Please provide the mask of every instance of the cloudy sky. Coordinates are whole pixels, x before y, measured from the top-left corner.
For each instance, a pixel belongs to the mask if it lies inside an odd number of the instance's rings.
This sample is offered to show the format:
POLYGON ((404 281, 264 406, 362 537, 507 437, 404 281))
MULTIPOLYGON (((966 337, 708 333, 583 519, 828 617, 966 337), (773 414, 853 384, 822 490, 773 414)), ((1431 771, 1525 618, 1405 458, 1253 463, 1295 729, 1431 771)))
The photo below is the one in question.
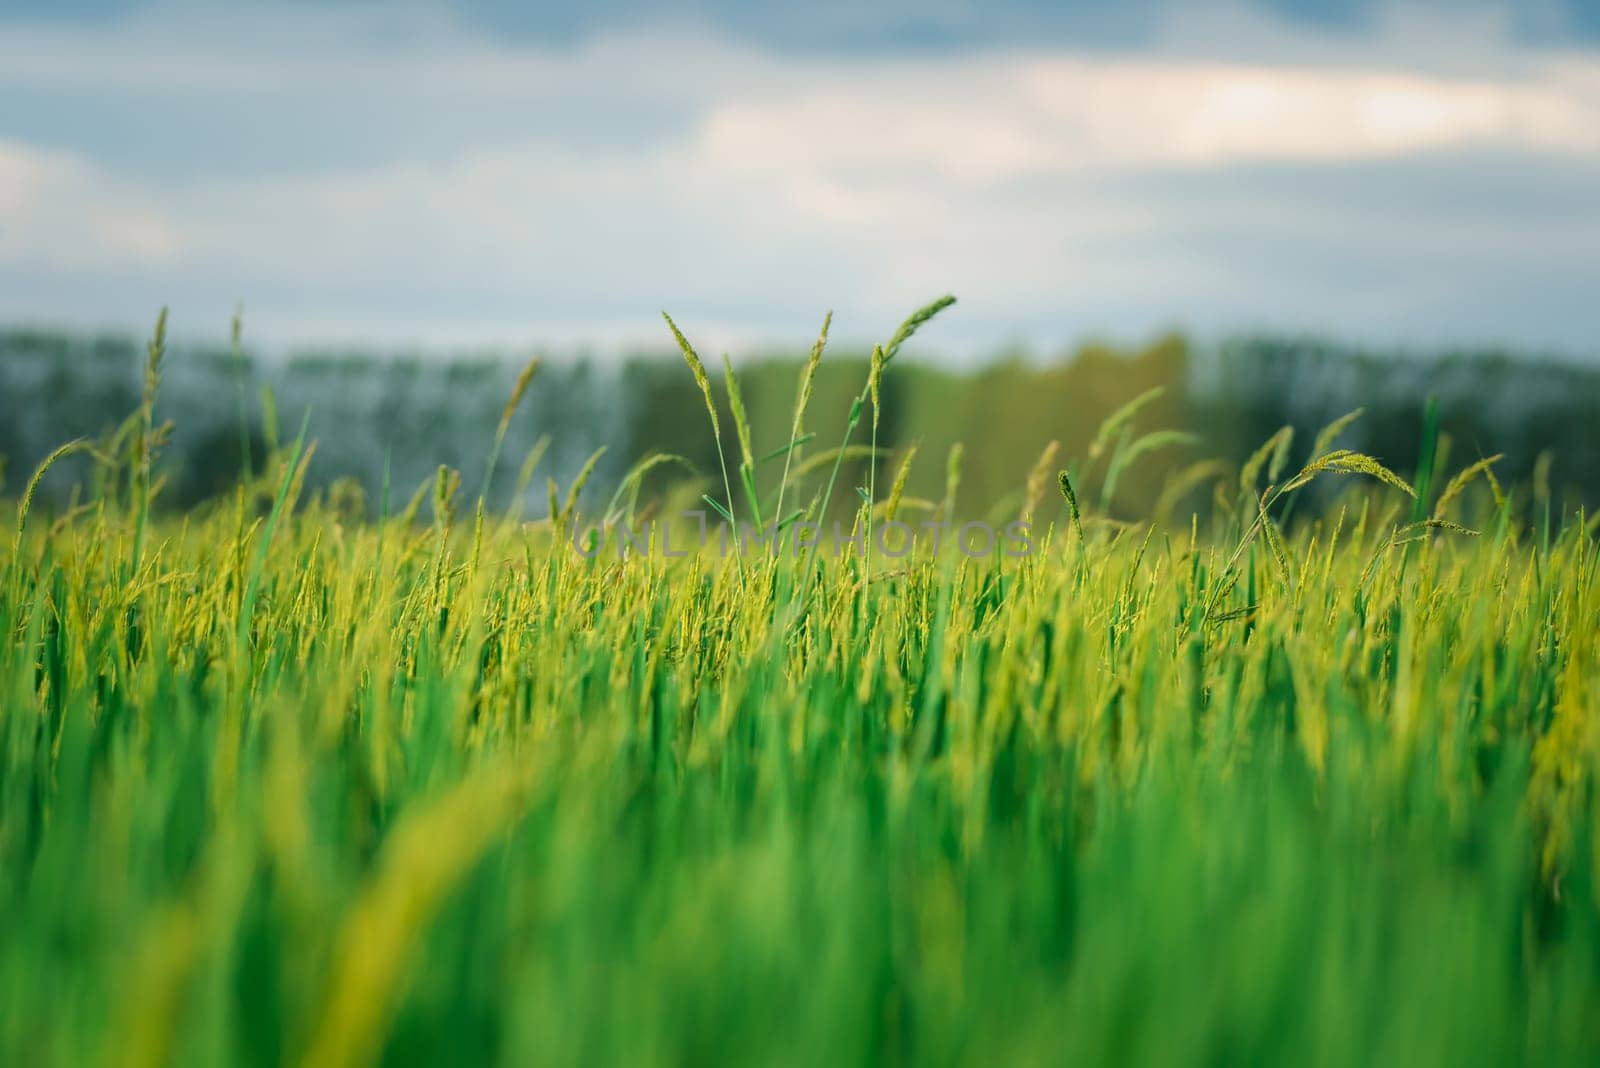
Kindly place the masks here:
POLYGON ((1201 3, 1155 0, 1089 5, 990 0, 643 3, 248 3, 5 0, 0 6, 0 321, 140 329, 167 303, 182 334, 221 337, 235 300, 245 302, 248 333, 269 347, 321 342, 621 346, 663 339, 656 312, 665 306, 711 345, 805 344, 830 306, 846 338, 885 334, 907 308, 948 290, 963 300, 939 335, 951 351, 977 353, 1020 342, 1043 350, 1092 335, 1134 340, 1174 325, 1208 336, 1260 328, 1313 331, 1377 343, 1462 341, 1600 352, 1600 0, 1201 3))

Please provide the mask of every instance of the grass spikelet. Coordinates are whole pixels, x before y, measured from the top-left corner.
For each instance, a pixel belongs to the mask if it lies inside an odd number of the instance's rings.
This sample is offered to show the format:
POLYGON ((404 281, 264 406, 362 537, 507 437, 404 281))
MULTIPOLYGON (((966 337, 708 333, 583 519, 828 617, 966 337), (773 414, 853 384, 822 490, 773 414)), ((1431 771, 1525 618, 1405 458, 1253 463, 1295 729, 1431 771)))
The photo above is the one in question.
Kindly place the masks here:
POLYGON ((1045 447, 1031 469, 1026 481, 1023 505, 1018 515, 1024 523, 1032 523, 1035 511, 1046 493, 1049 477, 1048 473, 1059 450, 1059 441, 1051 440, 1045 447))
POLYGON ((720 442, 720 422, 710 380, 703 364, 697 353, 685 336, 666 312, 661 313, 672 333, 683 357, 690 370, 693 377, 702 394, 705 406, 713 426, 714 433, 720 442))
POLYGON ((748 468, 753 469, 755 461, 751 440, 749 425, 737 377, 727 353, 723 357, 726 390, 735 425, 736 435, 740 448, 742 462, 748 468))
POLYGON ((1449 520, 1436 517, 1421 521, 1417 526, 1429 529, 1437 529, 1474 537, 1481 536, 1481 531, 1475 530, 1449 520))
POLYGON ((1289 452, 1294 436, 1294 430, 1292 426, 1285 426, 1280 432, 1277 445, 1267 466, 1267 478, 1269 482, 1275 482, 1284 470, 1289 458, 1289 452))
POLYGON ((885 456, 887 451, 867 445, 849 445, 826 450, 808 457, 796 468, 794 477, 797 481, 836 462, 849 462, 859 460, 874 460, 885 456))
POLYGON ((563 527, 575 514, 579 497, 589 481, 599 461, 607 450, 607 446, 600 446, 588 457, 569 488, 560 513, 560 522, 563 527))
POLYGON ((522 499, 526 493, 536 470, 551 445, 551 435, 545 434, 540 437, 528 451, 519 469, 518 476, 512 500, 520 507, 522 499))
POLYGON ((84 439, 78 439, 59 446, 38 465, 26 486, 18 508, 16 527, 16 545, 19 554, 27 519, 37 490, 46 474, 53 465, 66 457, 89 449, 90 443, 84 439))
MULTIPOLYGON (((881 348, 875 345, 871 355, 869 370, 868 391, 872 408, 872 418, 870 432, 870 443, 876 455, 881 415, 881 403, 880 386, 886 361, 881 348)), ((865 497, 865 521, 867 542, 871 545, 872 531, 873 506, 876 496, 876 478, 878 465, 875 459, 869 464, 868 485, 865 497)), ((870 567, 870 553, 867 558, 870 567)))
POLYGON ((1269 437, 1247 460, 1240 470, 1240 489, 1255 496, 1256 487, 1262 471, 1270 461, 1286 449, 1293 436, 1293 427, 1286 425, 1269 437))
POLYGON ((1071 523, 1081 545, 1084 541, 1084 537, 1078 500, 1067 469, 1063 469, 1058 472, 1058 484, 1061 494, 1068 504, 1071 523))
POLYGON ((819 334, 811 349, 801 372, 794 409, 791 439, 797 439, 803 434, 804 416, 811 399, 815 379, 828 338, 833 313, 830 309, 825 315, 819 334))
POLYGON ((270 386, 262 386, 259 395, 262 416, 261 429, 267 455, 275 454, 280 448, 279 419, 276 396, 270 386))
POLYGON ((725 384, 741 454, 740 473, 754 521, 758 529, 762 524, 762 520, 758 495, 754 479, 756 460, 752 446, 750 427, 737 377, 728 354, 722 356, 725 375, 725 384))
POLYGON ((825 315, 818 335, 802 368, 797 388, 789 443, 785 450, 784 466, 781 474, 774 515, 781 521, 784 515, 783 508, 792 465, 796 453, 801 447, 805 415, 811 399, 815 379, 826 344, 831 324, 832 312, 830 309, 825 315))
POLYGON ((1321 429, 1314 439, 1310 458, 1314 460, 1322 456, 1337 438, 1352 424, 1364 414, 1366 409, 1359 407, 1334 420, 1321 429))
POLYGON ((1433 519, 1438 520, 1443 518, 1450 503, 1467 488, 1474 478, 1481 474, 1489 474, 1492 478, 1491 466, 1503 458, 1503 454, 1496 454, 1492 456, 1482 459, 1462 470, 1449 482, 1437 501, 1433 513, 1433 519))
MULTIPOLYGON (((292 511, 300 499, 312 460, 317 450, 317 442, 311 441, 306 443, 297 462, 292 467, 292 473, 285 505, 292 511)), ((459 485, 459 475, 457 475, 455 484, 459 485)))
POLYGON ((135 486, 135 532, 131 555, 132 570, 137 571, 141 560, 151 500, 151 471, 157 442, 153 424, 154 406, 160 383, 162 364, 166 349, 167 309, 163 307, 158 316, 151 338, 147 344, 147 358, 144 371, 142 397, 140 409, 140 433, 136 439, 135 486))
POLYGON ((1121 406, 1103 421, 1089 447, 1088 455, 1091 460, 1098 459, 1112 440, 1139 411, 1160 397, 1165 393, 1165 387, 1158 386, 1144 392, 1121 406))
POLYGON ((250 484, 254 478, 250 448, 246 395, 247 367, 242 345, 243 317, 243 303, 236 305, 230 321, 230 351, 235 372, 239 429, 239 444, 242 479, 245 484, 250 484))
POLYGON ((1283 536, 1277 525, 1267 513, 1266 508, 1269 498, 1270 489, 1258 499, 1258 514, 1262 532, 1271 554, 1277 566, 1286 587, 1293 589, 1294 580, 1293 571, 1283 536))
POLYGON ((164 306, 160 312, 151 337, 146 348, 147 356, 143 379, 142 410, 147 426, 150 420, 161 377, 162 365, 166 350, 167 310, 164 306))
POLYGON ((497 430, 497 437, 503 438, 509 425, 527 390, 541 365, 540 358, 535 354, 525 365, 515 381, 507 402, 501 414, 497 430))
MULTIPOLYGON (((955 301, 955 297, 947 296, 938 299, 912 313, 895 332, 889 344, 873 357, 868 380, 854 401, 848 414, 840 451, 837 455, 826 485, 820 498, 817 513, 819 518, 827 512, 844 456, 842 449, 847 446, 859 423, 863 408, 873 397, 874 383, 880 380, 884 370, 902 345, 924 324, 955 301)), ((867 487, 857 487, 865 501, 857 515, 864 511, 867 526, 866 539, 871 542, 871 525, 876 479, 878 412, 875 405, 872 427, 872 464, 869 468, 867 487)), ((810 581, 808 574, 807 589, 810 581)))
POLYGON ((492 488, 494 474, 514 415, 540 366, 539 356, 533 356, 519 373, 498 421, 479 496, 480 514, 484 503, 492 488))
POLYGON ((1164 485, 1153 511, 1154 516, 1159 523, 1167 522, 1178 502, 1187 494, 1208 480, 1222 478, 1232 469, 1228 462, 1219 458, 1213 458, 1192 463, 1170 477, 1164 485))
MULTIPOLYGON (((669 315, 664 310, 662 314, 702 394, 712 425, 724 487, 727 515, 733 515, 734 501, 720 431, 720 423, 709 378, 697 353, 669 315)), ((734 526, 734 534, 737 539, 737 523, 730 519, 730 523, 734 526)), ((742 559, 736 558, 741 574, 743 569, 742 559)))
POLYGON ((1535 459, 1531 476, 1531 482, 1535 500, 1542 505, 1548 503, 1551 495, 1550 473, 1553 465, 1554 455, 1550 449, 1545 449, 1540 452, 1535 459))
POLYGON ((945 295, 914 311, 897 329, 887 344, 882 347, 881 363, 886 367, 898 354, 902 346, 924 325, 946 309, 956 303, 956 298, 952 295, 945 295))
POLYGON ((1507 507, 1508 501, 1500 483, 1494 472, 1492 467, 1485 467, 1484 474, 1490 487, 1497 509, 1503 510, 1507 507))
POLYGON ((408 528, 414 525, 423 503, 435 486, 435 476, 429 476, 420 483, 398 517, 399 523, 403 528, 408 528))
POLYGON ((1108 508, 1121 475, 1133 462, 1146 453, 1169 447, 1188 446, 1198 442, 1198 437, 1191 433, 1173 430, 1158 430, 1141 436, 1125 447, 1119 446, 1109 462, 1101 494, 1103 508, 1108 508))
POLYGON ((889 498, 883 514, 886 521, 894 521, 901 506, 903 493, 911 467, 919 448, 919 444, 913 443, 903 457, 892 484, 889 498))
MULTIPOLYGON (((908 512, 936 513, 939 509, 939 502, 920 497, 904 495, 896 503, 896 516, 908 512)), ((888 518, 887 508, 890 502, 886 500, 876 506, 875 511, 879 518, 888 518)))
POLYGON ((1318 474, 1326 471, 1340 473, 1369 475, 1415 498, 1417 493, 1409 484, 1375 459, 1367 455, 1347 450, 1336 450, 1311 462, 1279 490, 1279 495, 1303 486, 1318 474))
POLYGON ((646 457, 633 465, 619 482, 605 510, 605 523, 609 525, 624 517, 631 517, 637 502, 638 492, 646 475, 657 468, 670 464, 678 465, 692 474, 696 469, 691 461, 681 455, 666 453, 657 453, 646 457), (625 495, 629 497, 628 507, 623 511, 620 505, 625 495))
POLYGON ((964 445, 958 441, 951 447, 947 456, 945 493, 941 507, 941 517, 947 521, 954 517, 954 510, 960 484, 964 452, 964 445))
POLYGON ((460 473, 445 465, 439 465, 434 481, 432 500, 435 525, 442 528, 449 528, 453 523, 455 515, 455 498, 460 486, 460 473))
POLYGON ((269 556, 270 547, 288 498, 306 443, 306 434, 309 423, 309 411, 303 418, 300 430, 286 463, 284 474, 263 530, 240 603, 240 610, 237 622, 237 642, 239 649, 248 646, 256 601, 269 556))
POLYGON ((876 426, 881 406, 880 386, 885 362, 882 347, 874 346, 871 353, 869 365, 868 391, 873 411, 874 426, 876 426))

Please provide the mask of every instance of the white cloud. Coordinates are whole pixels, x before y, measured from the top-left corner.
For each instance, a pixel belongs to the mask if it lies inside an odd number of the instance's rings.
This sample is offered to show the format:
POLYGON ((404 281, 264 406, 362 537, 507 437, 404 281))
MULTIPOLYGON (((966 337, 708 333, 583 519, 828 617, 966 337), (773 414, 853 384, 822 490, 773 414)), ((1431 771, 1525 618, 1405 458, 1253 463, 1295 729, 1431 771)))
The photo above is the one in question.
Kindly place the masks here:
POLYGON ((161 214, 149 196, 99 172, 74 155, 0 141, 0 266, 72 268, 132 266, 173 262, 181 253, 179 232, 161 214))
POLYGON ((1347 161, 1441 149, 1494 148, 1600 155, 1600 90, 1580 72, 1551 71, 1523 83, 1473 81, 1379 71, 1294 69, 1187 61, 1139 61, 1026 55, 905 65, 892 74, 837 78, 821 88, 795 88, 760 99, 730 101, 713 109, 700 140, 708 165, 745 171, 815 172, 863 178, 916 174, 970 185, 1093 170, 1214 167, 1270 161, 1347 161))

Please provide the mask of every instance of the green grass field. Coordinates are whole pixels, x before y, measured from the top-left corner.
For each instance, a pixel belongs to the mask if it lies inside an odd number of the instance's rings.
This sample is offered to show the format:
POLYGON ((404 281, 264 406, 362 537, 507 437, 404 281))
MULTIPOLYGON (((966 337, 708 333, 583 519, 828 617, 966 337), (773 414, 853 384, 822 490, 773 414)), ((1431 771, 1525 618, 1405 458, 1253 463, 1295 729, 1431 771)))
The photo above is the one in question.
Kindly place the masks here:
MULTIPOLYGON (((580 555, 571 538, 594 521, 644 516, 637 479, 606 489, 607 508, 585 516, 579 486, 550 486, 551 515, 532 522, 456 499, 451 474, 366 510, 301 485, 307 442, 285 443, 229 497, 183 516, 159 510, 158 337, 141 412, 90 452, 98 475, 73 508, 50 514, 19 499, 0 564, 0 1064, 901 1063, 1425 1064, 1592 1063, 1600 1056, 1600 955, 1594 774, 1600 754, 1600 598, 1593 527, 1477 466, 1402 476, 1337 446, 1337 425, 1313 444, 1277 437, 1242 471, 1214 472, 1204 519, 1127 524, 1096 508, 1106 484, 1164 442, 1127 432, 1136 410, 1118 413, 1083 458, 1045 454, 1016 480, 1038 546, 1027 556, 656 553, 580 555)), ((915 511, 958 514, 959 457, 950 457, 945 501, 902 500, 895 485, 835 485, 825 443, 804 441, 805 382, 790 427, 718 426, 729 461, 708 496, 737 523, 820 516, 844 499, 862 527, 915 511), (781 468, 773 494, 753 474, 781 468)), ((877 383, 927 308, 878 352, 849 443, 871 444, 877 383)))

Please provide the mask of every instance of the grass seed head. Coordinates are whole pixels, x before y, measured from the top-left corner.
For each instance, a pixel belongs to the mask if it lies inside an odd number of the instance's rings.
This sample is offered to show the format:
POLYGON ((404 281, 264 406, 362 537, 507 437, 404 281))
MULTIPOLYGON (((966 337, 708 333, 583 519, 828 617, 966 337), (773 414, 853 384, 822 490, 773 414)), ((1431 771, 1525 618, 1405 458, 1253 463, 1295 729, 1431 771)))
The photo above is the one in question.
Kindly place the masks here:
POLYGON ((946 309, 956 303, 956 298, 952 295, 946 295, 934 300, 913 312, 898 328, 887 344, 883 346, 883 362, 886 366, 897 356, 902 346, 924 325, 946 309))

